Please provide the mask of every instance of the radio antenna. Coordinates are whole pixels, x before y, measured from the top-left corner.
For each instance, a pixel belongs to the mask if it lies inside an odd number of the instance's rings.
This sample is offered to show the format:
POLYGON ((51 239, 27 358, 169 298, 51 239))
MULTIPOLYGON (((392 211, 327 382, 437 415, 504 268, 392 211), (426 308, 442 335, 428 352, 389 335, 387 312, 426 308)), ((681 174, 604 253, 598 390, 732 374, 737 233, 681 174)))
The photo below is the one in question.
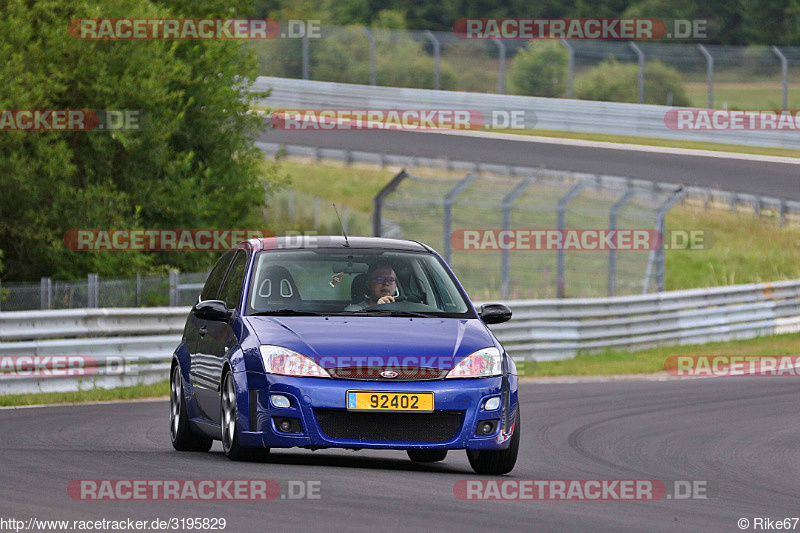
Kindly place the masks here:
POLYGON ((346 233, 340 216, 338 210, 335 205, 335 203, 332 203, 334 209, 340 224, 340 227, 345 240, 345 247, 350 247, 349 243, 348 238, 346 233))

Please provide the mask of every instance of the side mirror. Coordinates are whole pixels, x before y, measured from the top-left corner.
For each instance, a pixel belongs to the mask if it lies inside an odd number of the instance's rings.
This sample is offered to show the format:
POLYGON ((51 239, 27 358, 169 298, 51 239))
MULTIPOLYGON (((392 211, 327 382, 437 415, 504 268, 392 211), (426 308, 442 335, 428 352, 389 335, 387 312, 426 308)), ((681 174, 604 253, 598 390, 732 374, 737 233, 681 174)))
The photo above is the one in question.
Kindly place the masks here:
POLYGON ((479 313, 480 319, 486 324, 496 324, 505 322, 511 319, 512 315, 512 311, 505 305, 497 303, 489 303, 481 306, 479 313))
POLYGON ((228 322, 232 315, 232 311, 227 308, 225 302, 220 300, 207 300, 200 302, 194 306, 194 313, 199 318, 207 320, 228 322))

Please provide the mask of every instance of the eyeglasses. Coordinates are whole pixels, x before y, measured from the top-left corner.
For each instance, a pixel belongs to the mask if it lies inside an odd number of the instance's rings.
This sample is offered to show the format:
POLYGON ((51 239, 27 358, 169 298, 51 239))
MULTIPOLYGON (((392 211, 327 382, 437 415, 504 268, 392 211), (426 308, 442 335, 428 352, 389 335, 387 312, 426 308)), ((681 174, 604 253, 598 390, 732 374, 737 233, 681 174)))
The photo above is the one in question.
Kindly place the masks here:
POLYGON ((394 283, 398 280, 397 279, 393 277, 374 277, 370 280, 376 281, 382 284, 390 284, 394 283))

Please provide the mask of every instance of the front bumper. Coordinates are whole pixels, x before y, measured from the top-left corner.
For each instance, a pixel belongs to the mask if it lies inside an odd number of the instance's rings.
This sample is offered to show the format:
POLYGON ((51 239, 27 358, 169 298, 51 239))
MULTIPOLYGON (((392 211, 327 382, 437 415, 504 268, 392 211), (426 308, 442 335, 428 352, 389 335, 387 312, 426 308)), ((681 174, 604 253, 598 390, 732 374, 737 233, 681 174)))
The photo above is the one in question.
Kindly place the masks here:
POLYGON ((265 447, 283 447, 397 449, 503 449, 509 447, 517 403, 517 384, 515 375, 476 379, 453 379, 422 381, 373 381, 290 377, 250 372, 236 374, 240 436, 242 446, 265 447), (434 392, 434 413, 398 413, 394 412, 358 413, 347 411, 346 396, 349 390, 401 392, 434 392), (270 401, 270 395, 277 393, 290 399, 291 407, 277 408, 270 401), (496 421, 495 429, 489 434, 478 434, 481 421, 496 421), (291 432, 280 431, 275 420, 290 419, 294 421, 291 432), (493 410, 483 409, 484 403, 492 397, 500 397, 500 406, 493 410))

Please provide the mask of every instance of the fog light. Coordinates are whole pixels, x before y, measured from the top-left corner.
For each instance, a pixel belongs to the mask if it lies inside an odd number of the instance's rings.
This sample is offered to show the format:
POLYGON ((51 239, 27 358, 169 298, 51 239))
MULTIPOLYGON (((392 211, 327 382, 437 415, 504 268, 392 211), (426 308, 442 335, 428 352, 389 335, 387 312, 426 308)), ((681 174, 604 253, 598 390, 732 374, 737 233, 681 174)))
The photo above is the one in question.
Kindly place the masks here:
POLYGON ((286 396, 275 394, 270 396, 271 403, 274 407, 279 408, 287 408, 291 405, 290 401, 286 396))
POLYGON ((283 433, 302 433, 303 429, 300 420, 296 418, 282 418, 274 417, 273 422, 276 431, 283 433))
POLYGON ((500 405, 500 401, 501 401, 500 397, 493 397, 486 401, 484 406, 484 410, 490 411, 498 409, 500 405))
POLYGON ((476 429, 476 435, 490 435, 495 433, 498 427, 499 423, 499 419, 493 419, 491 420, 482 420, 478 422, 476 429))

